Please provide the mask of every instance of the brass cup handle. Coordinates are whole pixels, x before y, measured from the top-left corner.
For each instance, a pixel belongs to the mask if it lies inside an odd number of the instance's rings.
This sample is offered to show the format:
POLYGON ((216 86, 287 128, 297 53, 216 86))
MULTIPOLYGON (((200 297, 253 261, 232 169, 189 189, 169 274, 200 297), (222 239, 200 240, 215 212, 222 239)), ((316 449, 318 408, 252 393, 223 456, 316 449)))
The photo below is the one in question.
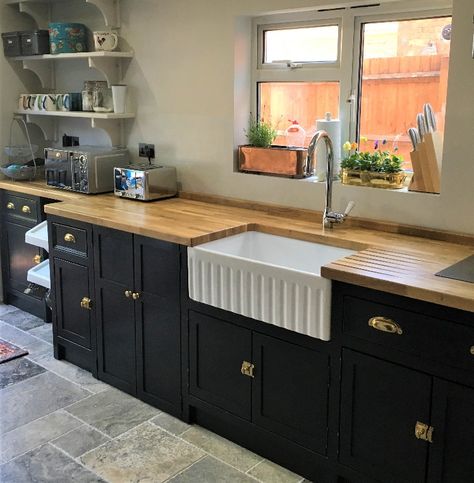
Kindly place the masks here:
POLYGON ((91 310, 92 308, 92 303, 91 299, 87 297, 83 297, 80 303, 81 308, 88 310, 91 310))
POLYGON ((6 206, 8 210, 15 210, 15 206, 13 202, 8 202, 6 206))
POLYGON ((22 205, 21 211, 26 214, 31 214, 31 208, 29 206, 25 205, 23 207, 22 205))
POLYGON ((403 331, 399 324, 392 320, 388 318, 380 316, 369 318, 368 325, 373 328, 380 331, 393 334, 402 335, 403 331))
POLYGON ((33 257, 33 261, 36 265, 37 264, 41 263, 42 259, 41 255, 38 254, 33 257))
POLYGON ((128 298, 132 297, 133 292, 129 290, 125 290, 124 295, 126 295, 124 296, 128 298))
POLYGON ((133 292, 132 295, 133 300, 137 300, 140 298, 141 294, 138 292, 133 292))
POLYGON ((74 235, 70 233, 66 233, 64 236, 64 241, 68 243, 75 243, 76 241, 76 239, 74 235))

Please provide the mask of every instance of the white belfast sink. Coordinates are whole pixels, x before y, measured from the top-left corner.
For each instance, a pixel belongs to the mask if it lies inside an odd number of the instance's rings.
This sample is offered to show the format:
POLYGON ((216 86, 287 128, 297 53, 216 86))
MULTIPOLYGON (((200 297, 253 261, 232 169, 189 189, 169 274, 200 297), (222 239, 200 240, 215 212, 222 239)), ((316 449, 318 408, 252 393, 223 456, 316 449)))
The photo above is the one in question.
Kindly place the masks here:
POLYGON ((326 341, 330 339, 330 323, 331 281, 320 276, 321 266, 338 259, 354 254, 351 250, 251 231, 188 248, 188 278, 190 299, 239 314, 326 341))

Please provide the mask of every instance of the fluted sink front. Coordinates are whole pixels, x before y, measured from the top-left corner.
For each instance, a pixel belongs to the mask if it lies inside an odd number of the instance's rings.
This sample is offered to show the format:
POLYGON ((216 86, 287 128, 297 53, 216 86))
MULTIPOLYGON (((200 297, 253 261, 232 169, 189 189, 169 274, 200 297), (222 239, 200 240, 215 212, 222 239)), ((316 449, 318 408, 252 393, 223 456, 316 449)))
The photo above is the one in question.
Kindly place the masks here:
POLYGON ((354 254, 351 250, 256 232, 247 232, 219 240, 188 248, 188 277, 190 298, 197 301, 323 340, 330 340, 331 281, 320 276, 321 266, 341 258, 354 254))

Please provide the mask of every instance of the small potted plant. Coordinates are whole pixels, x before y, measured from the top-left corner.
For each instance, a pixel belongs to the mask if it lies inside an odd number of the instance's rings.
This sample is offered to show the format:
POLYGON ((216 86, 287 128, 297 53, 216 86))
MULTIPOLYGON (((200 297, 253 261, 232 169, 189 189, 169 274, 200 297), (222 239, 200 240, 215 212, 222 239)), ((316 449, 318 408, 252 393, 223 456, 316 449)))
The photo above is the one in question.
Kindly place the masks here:
POLYGON ((249 127, 245 132, 248 140, 248 144, 239 146, 239 171, 246 172, 277 175, 295 178, 301 178, 311 175, 307 172, 306 165, 306 160, 307 150, 303 148, 272 145, 279 132, 273 127, 271 123, 262 119, 256 119, 250 116, 249 127))
MULTIPOLYGON (((387 149, 382 150, 382 146, 386 146, 387 142, 384 140, 381 144, 376 140, 373 151, 359 151, 359 147, 357 143, 346 142, 343 146, 346 155, 341 162, 341 179, 343 184, 365 186, 390 189, 402 189, 407 176, 402 167, 404 159, 396 154, 397 149, 395 146, 393 154, 387 149)), ((367 138, 361 138, 361 142, 367 142, 367 138)))

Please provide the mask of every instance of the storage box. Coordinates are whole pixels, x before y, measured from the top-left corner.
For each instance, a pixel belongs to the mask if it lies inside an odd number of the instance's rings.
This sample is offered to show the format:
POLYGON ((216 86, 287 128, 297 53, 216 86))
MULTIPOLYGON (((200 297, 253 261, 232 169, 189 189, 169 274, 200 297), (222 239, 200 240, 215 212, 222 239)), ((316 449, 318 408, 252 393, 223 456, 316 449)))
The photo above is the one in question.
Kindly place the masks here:
POLYGON ((20 36, 21 32, 16 31, 10 32, 2 33, 3 47, 5 56, 9 57, 20 56, 21 54, 21 43, 20 36))
POLYGON ((49 37, 49 30, 37 30, 35 31, 20 32, 21 42, 21 55, 27 56, 30 55, 36 55, 47 54, 50 52, 49 37))
POLYGON ((49 23, 49 28, 50 54, 86 52, 87 50, 87 45, 86 28, 83 24, 71 23, 49 23))

